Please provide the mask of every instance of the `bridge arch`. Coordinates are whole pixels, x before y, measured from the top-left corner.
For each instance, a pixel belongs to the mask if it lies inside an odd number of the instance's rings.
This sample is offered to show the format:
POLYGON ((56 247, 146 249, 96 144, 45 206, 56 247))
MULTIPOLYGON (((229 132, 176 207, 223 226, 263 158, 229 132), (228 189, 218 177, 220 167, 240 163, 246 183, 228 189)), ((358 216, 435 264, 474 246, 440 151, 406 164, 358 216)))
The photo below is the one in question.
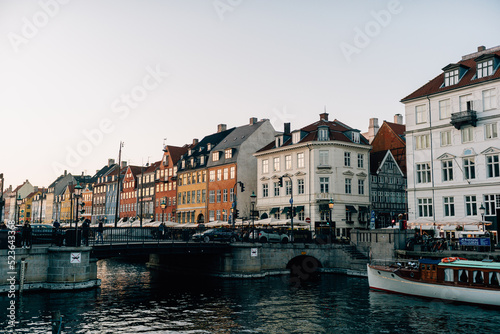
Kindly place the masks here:
POLYGON ((312 281, 319 279, 320 270, 323 266, 320 261, 316 258, 312 256, 308 255, 301 255, 293 258, 289 261, 286 267, 290 272, 291 281, 299 282, 312 281))

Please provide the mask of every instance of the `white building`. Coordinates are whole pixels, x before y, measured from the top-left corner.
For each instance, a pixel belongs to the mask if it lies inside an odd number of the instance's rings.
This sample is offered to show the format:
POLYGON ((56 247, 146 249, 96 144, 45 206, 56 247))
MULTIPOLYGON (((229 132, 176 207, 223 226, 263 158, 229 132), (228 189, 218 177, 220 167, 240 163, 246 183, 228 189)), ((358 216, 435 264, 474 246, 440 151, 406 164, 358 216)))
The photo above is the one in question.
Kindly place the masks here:
POLYGON ((457 64, 450 64, 443 68, 443 72, 401 101, 405 104, 406 120, 409 222, 420 218, 435 222, 477 222, 481 222, 480 206, 484 206, 486 210, 485 218, 493 223, 489 228, 495 230, 500 206, 500 140, 498 136, 498 124, 500 120, 499 100, 500 92, 500 47, 489 49, 479 47, 478 52, 464 56, 457 64))
POLYGON ((328 205, 331 199, 334 203, 332 225, 336 230, 337 235, 349 235, 351 228, 367 228, 369 200, 368 178, 369 172, 369 151, 371 147, 358 129, 353 129, 336 120, 328 122, 328 113, 322 113, 319 121, 290 133, 290 123, 285 124, 285 131, 276 135, 275 140, 254 154, 258 160, 257 183, 257 208, 260 218, 273 217, 283 219, 290 216, 290 199, 293 194, 293 204, 296 209, 296 218, 303 221, 310 217, 313 230, 325 226, 330 219, 330 209, 328 205), (279 186, 279 177, 283 177, 283 187, 279 186))

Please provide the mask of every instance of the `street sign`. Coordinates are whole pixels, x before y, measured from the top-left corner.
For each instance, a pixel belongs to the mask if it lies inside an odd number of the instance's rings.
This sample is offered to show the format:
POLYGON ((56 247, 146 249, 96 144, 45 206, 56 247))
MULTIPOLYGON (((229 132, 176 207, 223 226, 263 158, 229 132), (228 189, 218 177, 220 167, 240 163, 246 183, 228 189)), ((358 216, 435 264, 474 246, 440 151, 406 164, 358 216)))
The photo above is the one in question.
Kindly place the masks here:
POLYGON ((290 198, 289 203, 292 204, 293 204, 293 198, 290 198))
POLYGON ((306 223, 311 223, 311 218, 309 217, 308 216, 305 220, 306 223))
POLYGON ((459 245, 464 246, 490 246, 490 239, 488 238, 459 238, 459 245))
POLYGON ((258 255, 258 248, 251 248, 251 257, 257 257, 258 255))
POLYGON ((70 258, 70 263, 78 264, 81 263, 81 253, 71 253, 70 258))
POLYGON ((371 218, 375 218, 375 212, 373 209, 371 212, 371 218))

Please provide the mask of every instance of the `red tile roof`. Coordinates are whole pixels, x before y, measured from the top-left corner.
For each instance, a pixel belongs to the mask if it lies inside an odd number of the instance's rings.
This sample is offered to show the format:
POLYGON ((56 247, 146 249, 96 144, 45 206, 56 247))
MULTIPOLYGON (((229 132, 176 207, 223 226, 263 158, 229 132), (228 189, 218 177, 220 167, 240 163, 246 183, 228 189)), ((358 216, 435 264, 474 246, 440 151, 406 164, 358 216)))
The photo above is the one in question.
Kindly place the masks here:
POLYGON ((388 125, 396 135, 400 136, 404 136, 405 134, 405 130, 406 126, 403 124, 393 123, 385 121, 383 122, 388 125))
MULTIPOLYGON (((475 59, 478 57, 470 57, 466 56, 463 60, 459 61, 456 65, 462 65, 470 67, 457 84, 444 87, 444 72, 440 74, 436 77, 409 95, 403 98, 400 102, 405 102, 414 99, 438 93, 449 91, 455 89, 464 87, 475 84, 494 80, 500 78, 500 69, 497 69, 491 76, 487 76, 479 79, 472 79, 476 76, 477 68, 475 59)), ((485 50, 485 52, 481 52, 481 54, 493 54, 500 57, 500 51, 496 46, 494 51, 485 50)))

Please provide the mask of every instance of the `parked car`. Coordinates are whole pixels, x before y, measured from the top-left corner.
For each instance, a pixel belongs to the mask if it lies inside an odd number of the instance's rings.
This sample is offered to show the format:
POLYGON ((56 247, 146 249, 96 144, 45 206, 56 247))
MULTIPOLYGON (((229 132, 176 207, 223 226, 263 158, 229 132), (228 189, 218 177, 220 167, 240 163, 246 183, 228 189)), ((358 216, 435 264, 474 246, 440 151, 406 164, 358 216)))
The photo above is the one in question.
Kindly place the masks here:
POLYGON ((197 233, 192 236, 193 241, 202 241, 206 242, 213 241, 225 241, 234 242, 239 240, 239 234, 234 231, 230 229, 224 228, 220 228, 216 229, 210 229, 205 231, 201 233, 197 233))
POLYGON ((274 230, 264 229, 265 230, 260 230, 258 236, 258 241, 263 242, 261 243, 272 242, 276 242, 287 243, 289 242, 289 238, 288 234, 282 233, 278 231, 274 230))

